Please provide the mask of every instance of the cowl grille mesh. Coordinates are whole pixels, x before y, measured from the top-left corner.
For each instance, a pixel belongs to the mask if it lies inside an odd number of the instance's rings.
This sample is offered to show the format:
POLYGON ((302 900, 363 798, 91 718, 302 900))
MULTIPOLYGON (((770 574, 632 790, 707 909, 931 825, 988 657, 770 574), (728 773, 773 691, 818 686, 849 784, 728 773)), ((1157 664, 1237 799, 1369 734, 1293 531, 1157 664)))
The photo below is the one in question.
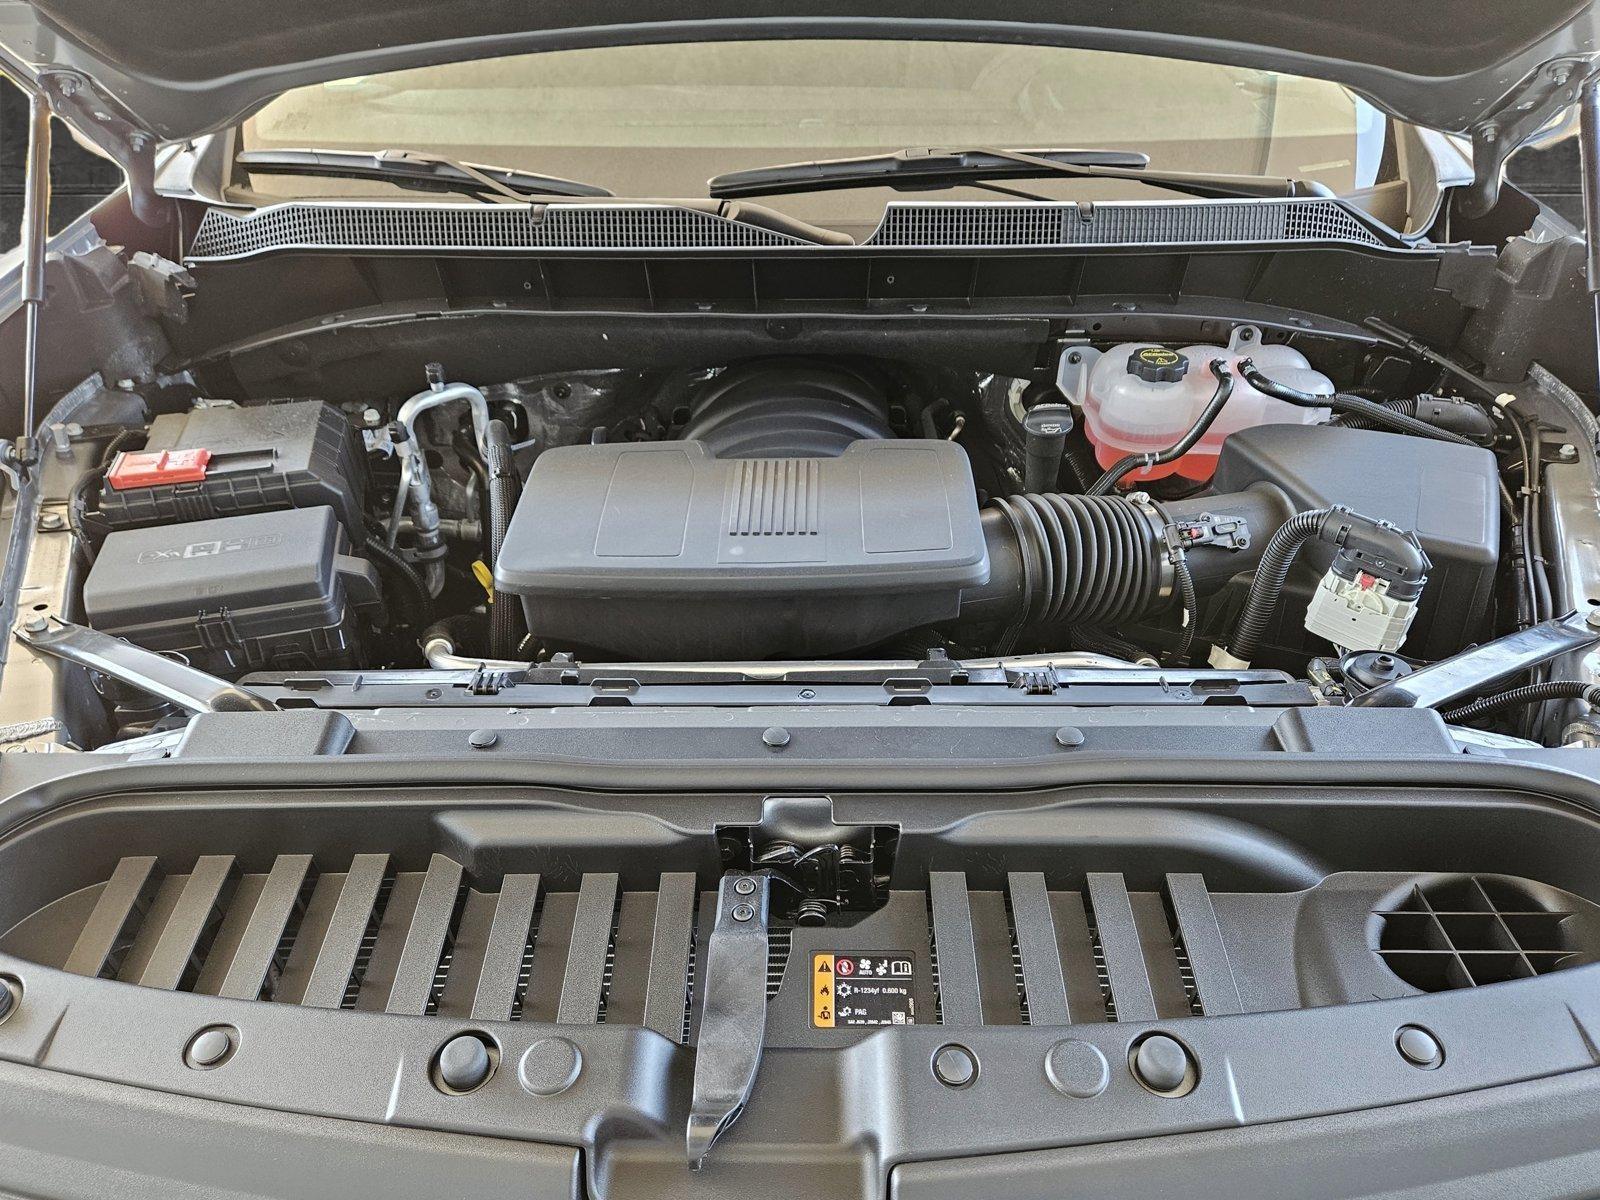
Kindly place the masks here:
MULTIPOLYGON (((812 246, 803 239, 688 208, 660 205, 559 203, 538 210, 506 205, 305 202, 280 204, 241 214, 217 208, 206 210, 186 257, 191 262, 228 260, 278 251, 500 252, 524 250, 639 250, 750 249, 812 246)), ((1335 200, 1311 199, 1079 204, 1000 203, 973 204, 891 203, 878 229, 862 245, 868 248, 967 248, 1234 244, 1328 242, 1378 247, 1391 244, 1335 200)))

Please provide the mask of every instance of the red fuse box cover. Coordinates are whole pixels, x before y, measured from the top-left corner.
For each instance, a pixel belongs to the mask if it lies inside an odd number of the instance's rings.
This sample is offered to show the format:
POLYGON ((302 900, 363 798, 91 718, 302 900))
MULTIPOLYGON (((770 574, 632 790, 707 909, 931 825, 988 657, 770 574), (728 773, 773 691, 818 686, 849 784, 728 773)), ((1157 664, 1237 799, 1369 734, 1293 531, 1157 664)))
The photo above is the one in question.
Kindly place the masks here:
POLYGON ((191 449, 119 453, 106 476, 107 483, 116 490, 204 481, 211 453, 207 448, 191 449))

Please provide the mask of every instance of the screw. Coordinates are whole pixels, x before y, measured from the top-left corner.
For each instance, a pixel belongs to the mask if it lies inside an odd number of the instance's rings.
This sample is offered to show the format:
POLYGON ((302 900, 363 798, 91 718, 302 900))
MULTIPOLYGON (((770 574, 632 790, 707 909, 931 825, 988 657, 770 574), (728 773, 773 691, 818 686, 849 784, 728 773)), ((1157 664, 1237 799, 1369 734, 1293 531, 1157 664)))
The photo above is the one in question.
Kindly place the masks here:
POLYGON ((38 526, 41 531, 56 531, 64 528, 66 524, 64 516, 60 513, 51 511, 40 515, 38 526))
POLYGON ((810 700, 816 698, 816 693, 813 689, 807 688, 799 691, 799 698, 806 700, 810 700))
POLYGON ((476 750, 488 750, 498 743, 498 734, 492 729, 479 729, 472 732, 469 736, 469 746, 476 750))
POLYGON ((0 1022, 4 1021, 15 1010, 17 1002, 17 994, 9 980, 0 977, 0 1022))
POLYGON ((752 906, 748 904, 739 904, 732 909, 731 914, 733 920, 741 923, 751 921, 755 914, 752 906))
POLYGON ((748 896, 753 894, 756 890, 757 885, 754 879, 747 877, 741 877, 734 882, 733 887, 734 892, 740 895, 748 896))
POLYGON ((1565 461, 1570 461, 1576 459, 1578 454, 1576 446, 1569 444, 1562 444, 1558 450, 1558 457, 1565 461))
MULTIPOLYGON (((48 628, 48 619, 42 615, 29 618, 25 623, 23 627, 26 632, 34 634, 44 633, 48 628)), ((1600 614, 1600 610, 1596 610, 1596 614, 1600 614)))
POLYGON ((789 732, 781 727, 774 726, 766 729, 762 735, 762 740, 766 746, 775 750, 780 749, 788 745, 791 739, 789 732))

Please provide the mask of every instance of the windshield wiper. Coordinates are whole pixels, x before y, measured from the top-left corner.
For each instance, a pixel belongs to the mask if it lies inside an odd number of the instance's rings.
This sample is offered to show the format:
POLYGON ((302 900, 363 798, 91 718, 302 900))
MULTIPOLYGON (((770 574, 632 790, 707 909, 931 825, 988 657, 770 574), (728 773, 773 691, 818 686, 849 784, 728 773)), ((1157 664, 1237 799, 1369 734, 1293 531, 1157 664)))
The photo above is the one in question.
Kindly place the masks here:
POLYGON ((356 179, 375 179, 424 190, 458 192, 499 197, 529 204, 546 197, 611 197, 614 193, 597 185, 515 169, 462 162, 442 156, 411 150, 354 150, 276 149, 242 151, 235 156, 238 164, 251 173, 323 176, 356 179))
POLYGON ((1334 194, 1320 183, 1268 176, 1215 174, 1148 170, 1149 156, 1138 152, 1073 149, 1018 150, 977 147, 958 149, 907 149, 892 153, 841 159, 790 163, 721 174, 708 181, 709 195, 720 199, 881 186, 902 190, 930 190, 1000 179, 1037 179, 1063 175, 1079 178, 1123 179, 1206 198, 1326 196, 1334 194))

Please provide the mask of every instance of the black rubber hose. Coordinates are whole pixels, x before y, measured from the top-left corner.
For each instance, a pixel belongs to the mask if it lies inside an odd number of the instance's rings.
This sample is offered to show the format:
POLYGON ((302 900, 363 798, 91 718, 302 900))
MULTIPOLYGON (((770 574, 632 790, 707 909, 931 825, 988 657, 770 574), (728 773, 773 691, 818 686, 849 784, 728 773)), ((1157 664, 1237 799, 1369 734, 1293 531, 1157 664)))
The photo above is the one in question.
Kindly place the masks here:
POLYGON ((387 543, 380 534, 375 533, 367 538, 364 550, 378 568, 398 584, 402 598, 403 622, 412 628, 420 630, 431 624, 433 619, 433 600, 425 584, 413 565, 387 543))
MULTIPOLYGON (((521 481, 516 471, 509 430, 503 421, 493 420, 487 427, 485 445, 488 480, 489 524, 487 544, 487 564, 492 571, 498 562, 505 543, 507 532, 521 492, 521 481)), ((522 636, 520 599, 496 589, 491 608, 490 631, 490 656, 508 660, 515 656, 522 636)))
POLYGON ((1198 602, 1192 574, 1184 557, 1180 557, 1175 565, 1175 569, 1183 623, 1179 645, 1173 653, 1172 660, 1180 665, 1186 665, 1192 647, 1199 618, 1198 602))
POLYGON ((1006 517, 1016 541, 1021 562, 1021 607, 1002 644, 1009 647, 1022 627, 1059 621, 1074 626, 1117 626, 1155 613, 1167 598, 1163 593, 1164 544, 1151 518, 1130 500, 1119 496, 1079 496, 1053 493, 996 498, 990 503, 1006 517))
POLYGON ((1600 707, 1600 687, 1573 681, 1551 681, 1524 686, 1481 698, 1463 706, 1442 712, 1441 716, 1448 722, 1458 723, 1472 720, 1509 708, 1529 705, 1557 699, 1582 699, 1592 707, 1600 707))
MULTIPOLYGON (((1422 421, 1437 429, 1447 430, 1469 439, 1475 444, 1486 445, 1495 437, 1493 421, 1486 408, 1472 402, 1423 395, 1378 402, 1386 410, 1422 421)), ((1378 423, 1368 416, 1342 412, 1331 424, 1345 428, 1370 429, 1379 428, 1378 423)))
POLYGON ((85 569, 92 565, 96 556, 96 549, 89 536, 84 518, 91 500, 97 500, 99 490, 112 463, 119 453, 144 435, 142 430, 124 429, 115 434, 102 451, 96 465, 80 475, 69 492, 66 507, 69 527, 74 537, 74 543, 83 559, 85 569))
POLYGON ((1322 523, 1333 510, 1325 508, 1299 513, 1281 526, 1269 542, 1254 573, 1245 607, 1227 649, 1232 658, 1247 663, 1252 661, 1282 592, 1292 562, 1303 545, 1317 535, 1322 523))
POLYGON ((1210 368, 1218 382, 1213 396, 1190 429, 1175 443, 1154 455, 1131 454, 1115 462, 1086 492, 1090 495, 1109 495, 1120 480, 1135 470, 1170 463, 1184 456, 1198 443, 1218 417, 1230 398, 1233 390, 1233 375, 1221 359, 1211 360, 1210 368))
POLYGON ((1388 408, 1381 404, 1347 393, 1324 396, 1304 392, 1272 380, 1255 367, 1251 360, 1245 359, 1237 363, 1241 378, 1265 395, 1304 408, 1326 408, 1340 413, 1364 417, 1380 427, 1416 436, 1471 446, 1476 444, 1470 439, 1388 408))

